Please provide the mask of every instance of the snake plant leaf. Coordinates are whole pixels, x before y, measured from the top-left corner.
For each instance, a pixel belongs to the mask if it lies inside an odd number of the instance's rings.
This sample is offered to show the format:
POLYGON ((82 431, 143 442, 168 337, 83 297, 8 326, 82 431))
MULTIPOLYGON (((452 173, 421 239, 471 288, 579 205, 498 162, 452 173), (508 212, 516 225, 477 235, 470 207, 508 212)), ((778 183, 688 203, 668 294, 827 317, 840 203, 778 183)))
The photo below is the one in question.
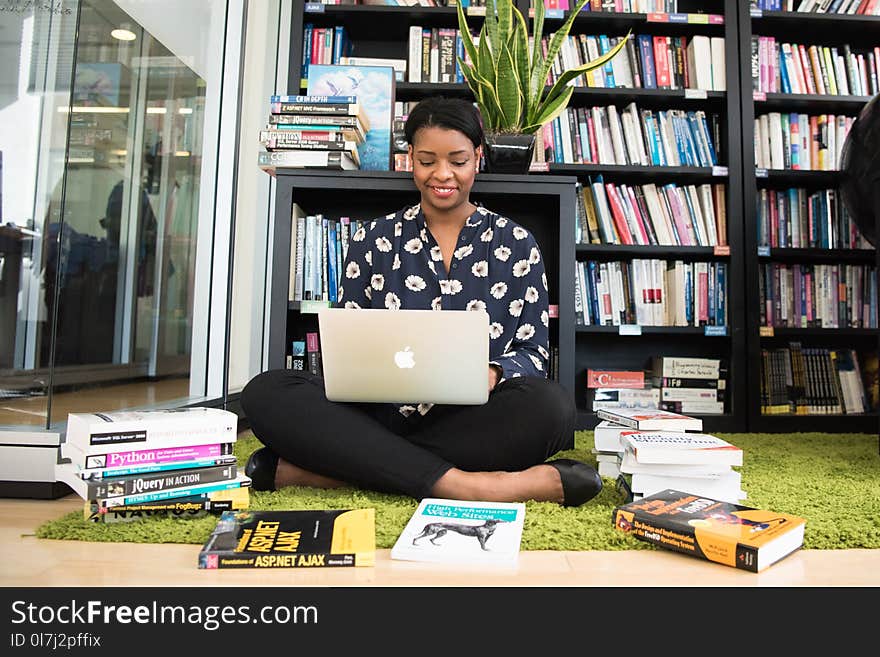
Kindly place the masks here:
POLYGON ((464 14, 461 4, 457 2, 457 11, 459 30, 467 57, 472 62, 476 62, 477 58, 476 49, 468 26, 464 14))
POLYGON ((543 65, 536 75, 532 75, 531 82, 532 85, 538 84, 542 90, 547 80, 552 65, 568 36, 572 23, 588 0, 578 0, 577 4, 569 13, 563 25, 553 34, 548 45, 547 52, 543 65))
MULTIPOLYGON (((498 58, 495 53, 499 53, 498 47, 499 39, 498 21, 496 15, 496 5, 495 0, 486 0, 486 9, 483 24, 483 29, 488 35, 493 53, 492 58, 493 63, 497 64, 498 58)), ((500 0, 501 3, 510 3, 512 0, 500 0)), ((481 43, 485 40, 482 36, 481 43)))
MULTIPOLYGON (((496 43, 499 50, 509 43, 511 35, 512 21, 512 7, 513 3, 509 0, 502 0, 496 4, 495 0, 487 1, 487 20, 492 9, 489 5, 497 4, 498 38, 497 42, 493 40, 493 47, 496 43)), ((500 52, 497 61, 501 59, 500 52)))
POLYGON ((527 133, 531 132, 535 132, 545 124, 551 121, 561 114, 567 106, 573 93, 574 88, 570 86, 565 86, 560 94, 551 102, 542 103, 541 107, 534 120, 523 128, 523 132, 527 133))
POLYGON ((497 72, 497 84, 499 104, 502 112, 502 124, 501 128, 505 131, 518 131, 523 104, 519 84, 519 77, 515 67, 513 55, 505 42, 501 47, 501 52, 497 72))
POLYGON ((529 103, 529 80, 530 76, 528 38, 528 30, 524 19, 521 13, 516 12, 517 21, 512 41, 514 60, 519 83, 520 95, 522 99, 525 112, 528 107, 529 103))

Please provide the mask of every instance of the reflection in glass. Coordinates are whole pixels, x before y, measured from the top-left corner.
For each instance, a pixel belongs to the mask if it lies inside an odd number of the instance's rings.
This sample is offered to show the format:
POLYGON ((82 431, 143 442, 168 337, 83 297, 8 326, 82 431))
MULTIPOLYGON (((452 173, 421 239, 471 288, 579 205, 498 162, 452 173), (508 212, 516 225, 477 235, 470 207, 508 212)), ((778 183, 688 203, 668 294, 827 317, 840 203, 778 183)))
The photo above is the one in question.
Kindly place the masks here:
POLYGON ((24 4, 21 12, 0 12, 0 356, 0 424, 46 425, 64 421, 69 410, 99 410, 163 402, 188 396, 192 332, 194 275, 204 125, 206 81, 116 3, 104 0, 24 4), (157 383, 134 405, 124 384, 136 381, 157 383), (92 408, 76 407, 90 394, 92 408))

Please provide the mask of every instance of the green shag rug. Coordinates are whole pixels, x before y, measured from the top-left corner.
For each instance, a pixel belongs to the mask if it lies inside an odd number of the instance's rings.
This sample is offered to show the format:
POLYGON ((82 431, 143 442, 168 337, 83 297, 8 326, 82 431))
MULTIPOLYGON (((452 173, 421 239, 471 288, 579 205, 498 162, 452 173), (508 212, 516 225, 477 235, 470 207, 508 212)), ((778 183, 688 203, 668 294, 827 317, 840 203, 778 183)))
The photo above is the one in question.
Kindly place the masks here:
MULTIPOLYGON (((880 548, 880 459, 877 435, 804 433, 800 434, 717 434, 744 450, 744 465, 740 468, 747 505, 796 514, 807 518, 804 549, 880 548)), ((606 479, 603 491, 589 503, 573 509, 546 502, 527 502, 522 550, 620 550, 657 548, 612 528, 611 517, 613 507, 623 501, 612 480, 606 479)), ((415 499, 349 488, 332 490, 293 487, 273 492, 251 492, 251 509, 376 508, 376 548, 391 548, 416 506, 415 499)), ((98 524, 85 522, 81 513, 72 513, 38 527, 36 534, 39 538, 110 542, 203 544, 215 525, 215 516, 185 520, 156 518, 126 523, 98 524)), ((590 451, 594 443, 591 431, 576 432, 575 449, 557 455, 596 463, 590 451)), ((250 432, 239 438, 235 449, 240 465, 260 445, 250 432)))

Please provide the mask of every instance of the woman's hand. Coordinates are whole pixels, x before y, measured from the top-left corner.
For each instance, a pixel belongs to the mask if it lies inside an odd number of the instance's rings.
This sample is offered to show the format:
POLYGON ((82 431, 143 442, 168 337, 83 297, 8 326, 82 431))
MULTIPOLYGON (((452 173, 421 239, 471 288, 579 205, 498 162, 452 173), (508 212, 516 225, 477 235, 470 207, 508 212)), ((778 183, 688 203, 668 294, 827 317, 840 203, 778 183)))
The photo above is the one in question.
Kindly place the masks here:
POLYGON ((496 365, 489 365, 488 380, 488 388, 490 392, 494 389, 501 377, 502 371, 500 367, 496 365))

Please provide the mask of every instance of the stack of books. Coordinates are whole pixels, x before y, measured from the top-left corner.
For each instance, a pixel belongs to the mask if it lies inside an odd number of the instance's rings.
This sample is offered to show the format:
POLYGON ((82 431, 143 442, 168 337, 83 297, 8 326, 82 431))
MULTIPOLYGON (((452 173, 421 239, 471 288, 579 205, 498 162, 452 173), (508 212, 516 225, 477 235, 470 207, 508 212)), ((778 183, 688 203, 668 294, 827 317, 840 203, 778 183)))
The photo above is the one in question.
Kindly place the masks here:
POLYGON ((266 150, 259 153, 258 167, 273 175, 276 168, 318 168, 336 170, 360 169, 360 154, 357 146, 365 142, 370 123, 365 109, 356 96, 349 95, 331 96, 301 95, 289 96, 273 95, 270 99, 270 109, 267 126, 260 133, 260 142, 266 150))
POLYGON ((740 448, 714 435, 686 430, 698 426, 685 420, 700 422, 697 418, 681 416, 682 420, 662 416, 655 418, 640 418, 639 428, 620 431, 618 439, 622 448, 619 460, 618 486, 628 500, 637 500, 666 489, 672 489, 734 503, 747 497, 742 487, 741 473, 733 468, 743 464, 743 452, 740 448), (651 429, 664 424, 669 425, 669 429, 651 429))
POLYGON ((594 444, 593 453, 596 457, 600 476, 616 479, 620 476, 625 447, 621 439, 622 433, 643 430, 659 430, 671 432, 702 431, 702 420, 655 408, 622 408, 601 408, 596 411, 601 421, 594 429, 594 444))
POLYGON ((719 415, 725 412, 727 372, 726 364, 720 359, 696 357, 659 356, 652 359, 651 370, 651 381, 654 387, 659 389, 659 408, 677 413, 703 415, 719 415))
POLYGON ((180 409, 69 414, 65 438, 60 448, 61 458, 55 468, 56 480, 64 483, 85 500, 84 515, 88 521, 111 522, 136 519, 153 515, 181 517, 248 508, 250 478, 238 472, 236 457, 233 453, 237 426, 237 414, 220 409, 196 407, 180 409))

